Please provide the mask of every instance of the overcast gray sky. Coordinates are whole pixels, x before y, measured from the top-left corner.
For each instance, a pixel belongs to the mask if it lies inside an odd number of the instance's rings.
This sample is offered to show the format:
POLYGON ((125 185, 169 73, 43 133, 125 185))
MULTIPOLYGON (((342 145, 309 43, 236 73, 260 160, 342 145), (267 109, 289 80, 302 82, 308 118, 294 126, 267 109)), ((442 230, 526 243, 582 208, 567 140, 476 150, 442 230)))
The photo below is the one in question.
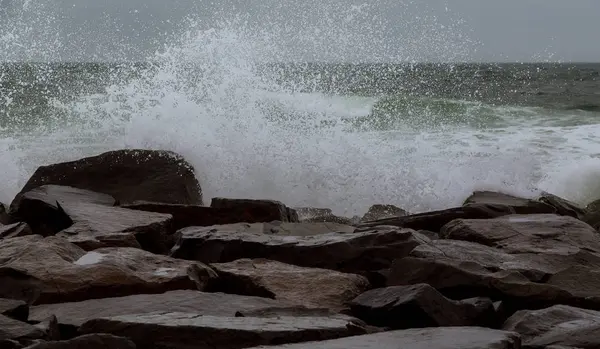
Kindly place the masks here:
POLYGON ((412 1, 384 0, 366 2, 361 0, 107 0, 0 0, 0 59, 69 60, 104 60, 143 59, 166 45, 174 45, 191 23, 199 30, 224 27, 216 24, 239 15, 245 19, 227 30, 252 37, 254 49, 269 60, 395 61, 399 60, 430 61, 587 61, 600 62, 600 45, 597 38, 600 33, 600 0, 416 0, 412 1))

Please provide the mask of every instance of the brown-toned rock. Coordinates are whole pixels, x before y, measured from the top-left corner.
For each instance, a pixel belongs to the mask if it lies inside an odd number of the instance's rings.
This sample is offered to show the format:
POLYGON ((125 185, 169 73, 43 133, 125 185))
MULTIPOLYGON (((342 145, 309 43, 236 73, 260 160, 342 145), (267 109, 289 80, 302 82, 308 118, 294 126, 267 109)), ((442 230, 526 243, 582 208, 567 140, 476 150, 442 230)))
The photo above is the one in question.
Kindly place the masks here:
POLYGON ((41 330, 44 334, 44 338, 48 340, 59 340, 61 339, 60 335, 60 331, 57 318, 53 314, 47 318, 41 321, 29 322, 35 327, 41 330))
POLYGON ((86 300, 86 301, 55 304, 44 304, 31 307, 30 320, 40 321, 55 314, 64 333, 73 333, 85 322, 94 318, 109 317, 131 314, 141 314, 159 312, 192 312, 197 314, 230 317, 234 317, 238 313, 256 316, 259 312, 270 313, 284 312, 289 316, 315 315, 314 311, 319 311, 318 315, 331 314, 323 313, 323 309, 312 310, 292 305, 282 301, 266 298, 219 293, 209 293, 190 290, 179 290, 156 294, 143 294, 119 297, 86 300))
POLYGON ((362 294, 356 298, 350 303, 352 314, 372 325, 386 328, 399 329, 430 327, 459 326, 488 326, 493 323, 495 314, 492 301, 488 299, 485 303, 480 299, 471 299, 464 302, 450 300, 426 283, 407 286, 397 286, 375 289, 362 294))
POLYGON ((360 274, 367 271, 383 269, 389 266, 393 260, 407 255, 413 248, 429 239, 415 231, 390 227, 381 227, 354 233, 333 233, 302 236, 292 235, 286 236, 236 231, 232 229, 225 229, 216 226, 203 228, 191 227, 178 231, 178 241, 172 251, 173 257, 201 261, 205 263, 224 263, 244 258, 263 258, 300 266, 329 269, 360 274))
POLYGON ((377 204, 371 206, 368 211, 360 220, 361 223, 366 222, 395 217, 399 217, 408 215, 408 212, 396 206, 392 205, 387 205, 377 204))
POLYGON ((351 300, 369 288, 369 283, 367 279, 355 274, 348 274, 326 269, 300 267, 264 259, 241 259, 232 262, 212 264, 211 266, 219 275, 218 290, 229 293, 272 298, 307 307, 320 307, 339 311, 345 308, 345 303, 351 300))
POLYGON ((464 205, 475 204, 484 204, 508 206, 514 209, 514 213, 519 214, 533 214, 556 213, 557 211, 555 207, 549 204, 537 200, 518 197, 512 195, 489 191, 476 191, 465 200, 464 205))
POLYGON ((530 215, 515 215, 505 216, 493 219, 460 219, 452 221, 443 227, 440 233, 441 238, 469 241, 501 249, 508 253, 527 253, 564 254, 573 254, 583 250, 592 252, 600 253, 600 235, 589 225, 573 217, 550 214, 534 214, 530 215))
POLYGON ((143 293, 157 293, 179 289, 203 289, 216 275, 214 271, 201 263, 191 262, 153 254, 134 248, 106 248, 87 252, 61 238, 33 236, 22 237, 0 240, 0 297, 19 299, 35 304, 64 302, 143 293))
POLYGON ((554 207, 556 209, 556 213, 560 215, 570 216, 576 218, 581 219, 588 213, 587 209, 575 203, 549 193, 543 193, 538 199, 538 201, 542 202, 554 207))
POLYGON ((600 312, 591 310, 576 308, 564 305, 557 305, 549 308, 538 310, 523 310, 516 313, 507 320, 503 326, 504 330, 516 332, 520 334, 523 342, 523 348, 532 349, 542 349, 552 345, 558 345, 568 347, 591 348, 596 348, 600 347, 600 312))
POLYGON ((94 319, 83 324, 78 331, 82 333, 108 333, 129 338, 140 348, 155 349, 169 348, 174 349, 184 348, 209 349, 228 349, 245 348, 260 345, 282 344, 316 340, 323 340, 367 333, 365 329, 356 325, 344 317, 275 317, 271 318, 253 317, 225 317, 176 312, 168 313, 135 314, 94 319))
POLYGON ((13 224, 5 225, 0 225, 0 239, 5 238, 9 238, 13 237, 24 236, 33 234, 32 230, 27 223, 18 222, 13 224))
POLYGON ((334 223, 352 226, 358 223, 361 217, 355 217, 351 218, 338 216, 334 215, 331 209, 325 208, 302 207, 300 208, 294 208, 298 215, 300 222, 313 223, 334 223))
POLYGON ((155 253, 166 253, 171 245, 173 229, 171 225, 172 215, 132 210, 112 206, 115 202, 113 198, 108 195, 70 187, 51 185, 45 185, 34 189, 22 195, 18 205, 14 205, 15 215, 28 222, 36 233, 47 236, 56 234, 64 238, 86 250, 92 250, 104 247, 131 247, 142 248, 155 253))
POLYGON ((272 200, 237 199, 225 198, 213 198, 211 202, 211 208, 230 209, 239 209, 246 211, 246 215, 250 215, 255 218, 257 222, 269 222, 273 221, 292 222, 298 222, 299 220, 297 212, 278 201, 272 200))
POLYGON ((23 301, 12 299, 8 299, 0 298, 0 314, 20 321, 27 321, 29 316, 29 306, 23 301))
POLYGON ((202 192, 195 175, 193 167, 179 155, 169 151, 132 149, 106 152, 97 156, 89 157, 78 160, 39 167, 32 176, 15 199, 12 206, 20 200, 21 194, 40 186, 50 184, 73 187, 111 195, 121 203, 131 203, 137 200, 185 204, 202 204, 202 192))
POLYGON ((36 339, 40 339, 44 338, 45 334, 43 331, 29 324, 1 315, 0 316, 0 341, 7 340, 12 340, 20 342, 23 341, 36 339))
POLYGON ((396 349, 400 348, 405 349, 515 349, 521 349, 519 335, 515 333, 478 327, 440 327, 438 328, 411 329, 386 332, 318 342, 311 342, 255 348, 253 349, 396 349))
POLYGON ((127 338, 114 336, 109 334, 88 334, 68 340, 48 342, 44 342, 32 345, 23 349, 104 349, 108 348, 113 349, 136 349, 136 345, 127 338))
POLYGON ((513 208, 505 205, 483 204, 469 204, 469 205, 437 211, 428 212, 399 217, 395 217, 377 220, 360 224, 358 228, 368 228, 378 226, 386 225, 412 229, 417 230, 425 230, 433 232, 439 232, 442 227, 449 222, 455 219, 485 219, 494 218, 515 213, 513 208))

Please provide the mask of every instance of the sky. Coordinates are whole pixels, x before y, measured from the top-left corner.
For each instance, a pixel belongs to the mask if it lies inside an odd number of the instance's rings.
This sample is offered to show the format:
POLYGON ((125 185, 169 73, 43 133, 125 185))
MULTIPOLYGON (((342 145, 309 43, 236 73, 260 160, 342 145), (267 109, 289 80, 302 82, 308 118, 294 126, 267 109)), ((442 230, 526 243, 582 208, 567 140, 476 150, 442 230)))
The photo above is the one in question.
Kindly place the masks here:
POLYGON ((218 48, 224 39, 238 40, 240 45, 251 45, 256 54, 266 60, 341 61, 360 62, 399 61, 473 61, 516 62, 551 61, 600 62, 600 46, 596 38, 600 32, 600 0, 382 0, 366 2, 362 0, 74 0, 0 0, 0 60, 59 60, 82 61, 143 60, 154 57, 155 52, 178 45, 196 35, 207 41, 197 44, 218 48), (205 30, 216 30, 219 42, 206 38, 205 30))

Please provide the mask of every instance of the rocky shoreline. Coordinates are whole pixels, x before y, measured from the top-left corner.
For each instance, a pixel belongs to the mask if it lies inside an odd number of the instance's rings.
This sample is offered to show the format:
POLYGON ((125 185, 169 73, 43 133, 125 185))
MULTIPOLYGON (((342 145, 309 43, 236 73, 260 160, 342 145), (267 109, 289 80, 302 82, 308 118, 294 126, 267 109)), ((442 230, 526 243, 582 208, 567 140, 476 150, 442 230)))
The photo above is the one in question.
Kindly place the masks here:
POLYGON ((491 192, 474 192, 461 207, 412 215, 393 205, 375 205, 362 217, 337 217, 325 208, 291 208, 278 201, 235 198, 213 198, 209 206, 204 205, 202 191, 191 166, 180 156, 171 152, 147 150, 119 150, 71 162, 39 167, 8 208, 0 211, 0 348, 58 349, 69 348, 154 349, 323 348, 372 349, 421 348, 435 349, 600 348, 600 204, 594 203, 584 208, 546 192, 535 200, 491 192))

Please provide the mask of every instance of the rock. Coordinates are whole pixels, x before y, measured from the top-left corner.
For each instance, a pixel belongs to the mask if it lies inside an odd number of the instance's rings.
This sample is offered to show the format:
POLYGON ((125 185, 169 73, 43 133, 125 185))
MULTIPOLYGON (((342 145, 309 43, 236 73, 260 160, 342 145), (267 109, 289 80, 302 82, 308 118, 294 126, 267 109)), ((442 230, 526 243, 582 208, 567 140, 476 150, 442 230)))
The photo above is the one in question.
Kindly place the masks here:
POLYGON ((14 340, 20 342, 20 341, 44 338, 45 333, 41 330, 29 324, 1 315, 0 316, 0 341, 5 340, 14 340))
POLYGON ((265 298, 244 296, 220 293, 209 293, 190 290, 168 291, 161 294, 144 294, 119 297, 86 300, 86 301, 55 304, 46 304, 34 306, 30 309, 30 319, 40 321, 54 314, 58 319, 63 332, 72 333, 86 321, 96 318, 111 317, 130 314, 142 314, 160 312, 192 312, 197 314, 230 317, 234 317, 237 312, 251 314, 248 312, 266 311, 275 312, 281 309, 286 309, 287 315, 295 314, 295 310, 303 311, 299 307, 291 305, 281 301, 265 298))
POLYGON ((0 240, 0 297, 18 299, 37 304, 66 302, 97 298, 121 296, 142 293, 158 293, 179 289, 204 289, 216 275, 212 269, 200 263, 179 260, 164 256, 156 255, 134 248, 108 248, 87 252, 61 238, 33 236, 29 236, 0 240))
POLYGON ((342 273, 332 270, 300 267, 264 259, 241 259, 228 263, 212 264, 211 266, 219 275, 218 290, 227 293, 264 297, 281 300, 294 304, 310 307, 321 307, 339 311, 345 308, 345 303, 351 300, 369 288, 369 283, 367 279, 359 275, 342 273))
POLYGON ((299 221, 305 223, 334 223, 351 226, 357 224, 361 218, 354 217, 352 218, 342 217, 334 215, 331 209, 323 208, 302 207, 300 208, 294 208, 299 216, 299 221))
POLYGON ((19 202, 21 194, 40 186, 50 184, 73 187, 111 195, 122 204, 142 200, 158 202, 186 204, 202 204, 202 192, 192 166, 176 153, 165 151, 132 149, 106 152, 97 156, 89 157, 74 161, 39 167, 22 189, 13 202, 19 202))
POLYGON ((414 329, 392 331, 325 341, 263 347, 258 347, 253 349, 382 349, 470 349, 520 349, 520 338, 516 333, 489 329, 478 327, 442 327, 438 328, 414 329))
POLYGON ((523 342, 523 348, 544 348, 553 345, 557 345, 569 347, 592 348, 596 348, 600 347, 600 336, 597 335, 600 331, 600 312, 589 310, 576 308, 564 305, 556 305, 549 308, 538 310, 523 310, 516 313, 507 320, 503 325, 503 329, 516 332, 520 334, 523 342))
POLYGON ((224 263, 244 258, 263 258, 300 266, 338 270, 344 272, 361 274, 362 272, 387 268, 394 259, 404 257, 416 246, 429 239, 412 230, 383 227, 351 234, 343 233, 332 233, 307 236, 286 236, 236 231, 231 229, 223 229, 216 226, 205 228, 191 227, 178 231, 178 241, 172 251, 172 257, 201 261, 205 263, 224 263))
POLYGON ((360 220, 361 223, 366 222, 395 217, 399 217, 408 215, 408 212, 400 208, 393 205, 384 205, 378 204, 370 207, 368 211, 360 220))
POLYGON ((0 314, 20 321, 27 322, 29 315, 29 306, 24 301, 9 299, 0 298, 0 314))
POLYGON ((12 219, 8 213, 6 206, 4 203, 0 203, 0 224, 7 225, 14 223, 12 219))
POLYGON ((13 237, 24 236, 33 234, 32 230, 27 223, 18 222, 13 224, 5 225, 0 226, 0 239, 13 237))
POLYGON ((464 302, 454 301, 446 298, 432 287, 426 284, 416 284, 418 285, 388 287, 371 290, 357 297, 350 303, 352 314, 370 324, 376 326, 397 329, 455 326, 482 326, 492 323, 495 314, 491 300, 488 299, 485 307, 478 303, 483 301, 474 299, 464 302), (485 312, 490 318, 486 319, 481 315, 485 312))
POLYGON ((600 228, 600 199, 589 204, 586 208, 586 213, 581 219, 597 230, 599 230, 600 228))
POLYGON ((44 320, 33 324, 37 328, 44 332, 44 338, 50 340, 60 340, 60 332, 56 316, 52 315, 44 320))
POLYGON ((174 228, 178 230, 185 227, 196 226, 202 226, 223 225, 239 223, 267 223, 273 221, 275 217, 278 219, 283 218, 275 215, 271 212, 265 212, 264 208, 259 206, 248 206, 248 207, 231 205, 231 207, 207 207, 196 205, 171 204, 140 201, 133 202, 135 203, 120 206, 129 209, 162 213, 172 215, 174 228))
POLYGON ((113 349, 136 349, 135 344, 127 338, 119 337, 108 334, 90 334, 67 340, 50 342, 46 342, 35 344, 24 349, 104 349, 108 348, 113 349))
POLYGON ((78 331, 82 333, 108 333, 129 338, 140 348, 156 349, 169 348, 175 349, 182 348, 214 349, 225 348, 230 349, 251 347, 261 345, 281 344, 315 340, 325 340, 366 333, 365 329, 354 325, 344 318, 328 317, 283 317, 271 318, 249 317, 224 317, 177 312, 169 313, 136 314, 94 319, 83 324, 78 331))
POLYGON ((56 234, 64 238, 86 250, 92 250, 104 247, 132 247, 141 248, 156 253, 166 253, 172 244, 172 236, 173 230, 171 226, 172 216, 164 214, 132 210, 113 206, 115 200, 109 195, 68 187, 48 185, 36 188, 23 194, 18 204, 14 206, 16 216, 21 218, 32 226, 36 233, 46 236, 56 234))
POLYGON ((487 191, 475 191, 472 195, 465 200, 464 205, 475 204, 484 204, 508 206, 514 209, 514 213, 519 214, 533 214, 556 213, 557 211, 555 207, 549 204, 537 200, 522 198, 502 193, 487 191))
POLYGON ((429 212, 400 217, 393 217, 360 224, 358 228, 368 228, 378 226, 386 225, 412 229, 417 230, 425 230, 433 232, 439 232, 442 227, 449 222, 455 219, 486 219, 493 218, 516 213, 512 207, 503 205, 481 204, 469 204, 469 205, 438 211, 429 212))
POLYGON ((258 222, 269 222, 273 221, 292 222, 297 222, 299 221, 297 212, 278 201, 270 200, 235 199, 223 198, 213 198, 211 202, 211 208, 230 209, 241 209, 245 211, 250 215, 256 218, 258 222))
POLYGON ((314 217, 323 216, 332 216, 333 214, 332 210, 328 208, 324 208, 302 207, 294 207, 293 209, 297 212, 300 221, 314 217))
POLYGON ((505 216, 493 219, 457 219, 444 226, 439 234, 443 238, 450 239, 465 240, 501 249, 508 253, 524 253, 573 254, 583 250, 600 253, 600 235, 589 225, 575 218, 550 214, 515 215, 505 216))
POLYGON ((554 207, 556 209, 556 213, 560 215, 570 216, 575 218, 582 219, 587 213, 586 209, 577 204, 552 194, 548 193, 543 193, 537 200, 554 207))

